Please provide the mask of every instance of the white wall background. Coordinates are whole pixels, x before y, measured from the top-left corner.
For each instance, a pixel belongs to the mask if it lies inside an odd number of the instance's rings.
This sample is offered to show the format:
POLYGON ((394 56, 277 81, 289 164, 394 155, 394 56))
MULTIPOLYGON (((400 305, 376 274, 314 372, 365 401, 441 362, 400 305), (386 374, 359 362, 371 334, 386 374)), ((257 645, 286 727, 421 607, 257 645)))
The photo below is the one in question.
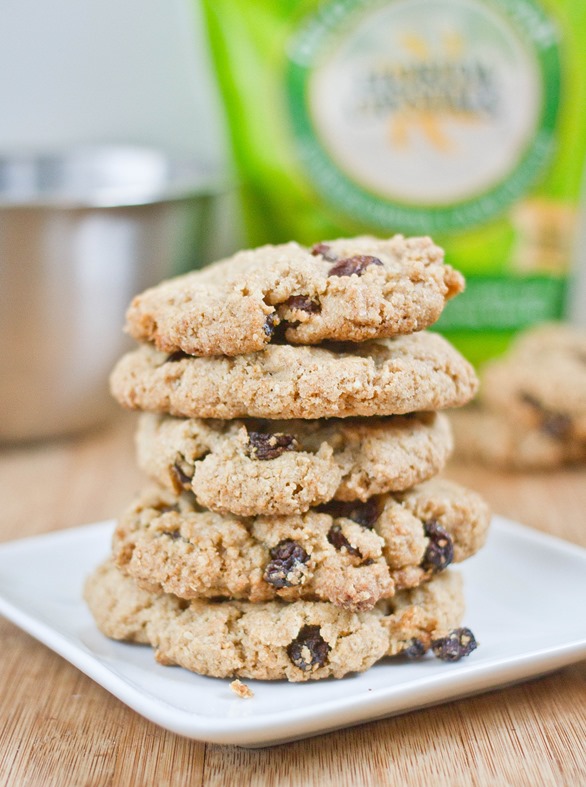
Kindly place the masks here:
POLYGON ((63 147, 73 143, 108 142, 150 144, 164 147, 175 153, 199 153, 220 166, 226 157, 221 113, 210 71, 206 41, 196 0, 1 0, 0 5, 0 150, 63 147))

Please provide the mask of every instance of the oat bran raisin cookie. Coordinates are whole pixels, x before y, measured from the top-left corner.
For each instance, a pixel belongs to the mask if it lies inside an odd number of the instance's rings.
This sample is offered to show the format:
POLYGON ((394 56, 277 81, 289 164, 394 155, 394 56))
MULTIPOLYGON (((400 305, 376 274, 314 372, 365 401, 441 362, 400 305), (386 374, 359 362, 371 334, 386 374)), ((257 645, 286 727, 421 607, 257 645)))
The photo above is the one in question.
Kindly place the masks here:
MULTIPOLYGON (((341 678, 350 673, 364 671, 385 656, 421 657, 431 647, 442 657, 452 658, 456 651, 453 642, 462 638, 460 624, 464 609, 461 577, 447 571, 420 588, 401 592, 392 600, 368 612, 353 612, 321 602, 299 601, 289 604, 276 601, 257 604, 234 601, 185 601, 168 594, 153 593, 138 586, 108 561, 100 566, 86 581, 84 596, 99 629, 107 636, 115 639, 153 645, 156 660, 163 665, 176 664, 199 674, 222 678, 240 678, 302 682, 330 677, 341 678)), ((469 640, 466 648, 460 648, 461 657, 471 651, 469 640)))
POLYGON ((270 421, 257 419, 226 421, 205 419, 180 419, 169 416, 145 413, 140 418, 136 438, 138 463, 150 478, 176 493, 191 489, 200 505, 218 512, 248 516, 260 514, 277 515, 301 513, 333 498, 344 500, 366 500, 376 494, 407 489, 435 475, 443 469, 452 449, 452 439, 447 416, 437 413, 426 413, 382 418, 270 421))
POLYGON ((477 378, 471 365, 440 335, 429 332, 353 344, 315 347, 280 345, 270 345, 263 351, 231 358, 218 356, 198 358, 182 354, 167 355, 146 344, 122 357, 111 375, 111 389, 115 398, 125 407, 186 417, 230 419, 245 417, 276 419, 395 415, 421 411, 433 411, 465 405, 477 391, 477 378))
POLYGON ((119 520, 113 538, 112 555, 119 568, 149 590, 171 593, 182 598, 241 598, 256 603, 279 598, 289 602, 301 599, 320 600, 353 610, 372 608, 380 599, 392 597, 397 589, 415 587, 475 553, 485 541, 489 520, 488 507, 478 495, 452 482, 434 479, 404 493, 382 495, 363 502, 334 501, 300 515, 273 517, 238 518, 201 509, 189 492, 179 496, 155 487, 146 490, 119 520))
POLYGON ((562 323, 540 325, 519 336, 506 355, 491 362, 484 367, 479 399, 483 406, 517 424, 536 430, 568 446, 570 452, 575 444, 586 444, 586 331, 562 323))
POLYGON ((522 471, 535 471, 551 469, 567 464, 586 462, 586 441, 570 440, 563 439, 542 428, 522 425, 500 413, 479 405, 450 413, 450 418, 454 431, 456 450, 454 456, 455 462, 474 461, 490 466, 522 471))
POLYGON ((366 236, 318 243, 309 250, 294 242, 244 251, 204 268, 164 282, 135 297, 127 311, 127 330, 136 340, 152 342, 162 351, 172 353, 180 350, 193 355, 240 355, 259 351, 276 338, 295 344, 316 344, 325 340, 358 341, 419 331, 433 324, 439 317, 447 300, 463 290, 464 282, 461 275, 443 262, 443 251, 428 238, 405 238, 399 235, 385 240, 366 236))

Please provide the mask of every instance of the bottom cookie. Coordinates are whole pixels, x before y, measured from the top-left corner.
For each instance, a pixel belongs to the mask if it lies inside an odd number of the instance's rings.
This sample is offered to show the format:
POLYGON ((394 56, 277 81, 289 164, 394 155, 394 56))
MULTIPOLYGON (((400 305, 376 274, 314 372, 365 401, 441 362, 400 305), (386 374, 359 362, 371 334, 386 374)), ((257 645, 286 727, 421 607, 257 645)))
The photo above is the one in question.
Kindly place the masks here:
POLYGON ((297 601, 289 604, 278 601, 255 604, 249 602, 186 600, 167 594, 156 594, 140 588, 109 561, 99 567, 87 580, 84 596, 99 629, 110 638, 153 645, 157 662, 167 665, 175 664, 197 673, 220 678, 237 677, 267 680, 285 679, 293 682, 342 677, 348 673, 364 671, 385 656, 421 657, 431 648, 439 658, 452 661, 469 654, 477 645, 469 629, 458 629, 464 610, 461 576, 448 570, 420 588, 398 592, 393 599, 367 612, 352 612, 325 602, 297 601))

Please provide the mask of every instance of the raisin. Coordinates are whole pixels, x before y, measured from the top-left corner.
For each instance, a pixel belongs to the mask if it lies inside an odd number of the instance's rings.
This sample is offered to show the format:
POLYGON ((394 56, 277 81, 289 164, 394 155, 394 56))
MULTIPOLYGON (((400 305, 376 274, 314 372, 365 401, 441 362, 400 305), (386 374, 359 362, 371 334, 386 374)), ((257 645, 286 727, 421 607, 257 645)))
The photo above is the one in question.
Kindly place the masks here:
POLYGON ((320 311, 320 304, 310 298, 310 297, 302 295, 291 296, 284 304, 284 305, 293 310, 298 310, 310 313, 316 313, 320 311))
POLYGON ((444 661, 453 662, 457 661, 467 656, 478 647, 477 642, 471 630, 467 628, 456 628, 448 633, 446 637, 440 638, 432 641, 431 647, 434 654, 437 658, 444 661))
POLYGON ((178 529, 171 531, 162 531, 164 536, 165 535, 169 537, 173 540, 177 540, 177 539, 181 538, 181 536, 180 532, 178 529))
POLYGON ((321 635, 320 627, 316 625, 305 625, 301 629, 296 637, 287 648, 287 653, 290 659, 295 666, 304 671, 310 670, 314 667, 322 667, 327 661, 329 652, 331 648, 321 635))
POLYGON ((295 327, 299 324, 298 322, 292 323, 280 318, 278 323, 275 327, 270 340, 271 344, 276 345, 280 345, 289 344, 285 334, 290 327, 295 327))
POLYGON ((302 584, 306 574, 305 566, 309 559, 308 554, 298 542, 291 540, 283 540, 277 546, 270 550, 271 560, 265 569, 264 580, 277 588, 290 587, 302 584))
POLYGON ((266 318, 265 322, 263 326, 263 330, 269 338, 273 336, 276 327, 279 323, 279 319, 276 312, 271 312, 266 318))
POLYGON ((280 322, 276 329, 272 339, 273 343, 287 344, 286 333, 289 328, 295 328, 299 326, 301 320, 291 320, 285 319, 284 315, 291 311, 296 312, 300 311, 309 314, 315 314, 321 312, 321 304, 304 295, 296 295, 290 297, 280 305, 279 310, 280 318, 280 322))
POLYGON ((551 413, 551 412, 544 415, 541 427, 543 432, 556 439, 562 439, 567 438, 571 430, 572 425, 572 421, 570 417, 561 413, 551 413))
POLYGON ((540 418, 540 428, 542 432, 555 439, 564 440, 569 436, 572 426, 572 420, 568 415, 550 410, 544 407, 541 402, 530 394, 522 393, 521 396, 522 401, 531 406, 538 414, 540 418))
POLYGON ((191 485, 192 478, 184 472, 178 463, 175 463, 172 467, 172 472, 180 486, 189 489, 191 485))
POLYGON ((296 438, 292 435, 281 433, 277 433, 249 432, 249 440, 248 453, 250 457, 260 460, 270 460, 276 458, 285 452, 297 450, 299 446, 296 438))
POLYGON ((335 518, 348 518, 366 528, 371 529, 381 515, 383 506, 380 498, 373 497, 365 502, 355 501, 343 502, 345 501, 332 501, 317 507, 318 512, 326 513, 335 518))
POLYGON ((171 354, 166 358, 165 362, 178 362, 185 359, 191 357, 181 350, 177 350, 171 354))
POLYGON ((163 514, 171 512, 175 512, 179 513, 179 505, 177 504, 172 505, 163 503, 157 504, 159 505, 154 505, 153 508, 160 513, 163 514))
POLYGON ((373 265, 377 265, 382 266, 383 264, 381 260, 375 257, 366 255, 357 255, 339 260, 329 271, 328 275, 341 277, 350 276, 354 274, 361 276, 368 266, 373 265))
POLYGON ((423 568, 432 570, 435 573, 443 570, 453 561, 454 555, 453 543, 450 534, 435 520, 431 520, 423 523, 425 535, 429 540, 422 563, 423 568))
POLYGON ((359 557, 363 557, 360 552, 356 547, 353 547, 343 533, 341 527, 338 525, 333 525, 330 529, 327 535, 327 540, 338 550, 345 548, 348 554, 359 557))
POLYGON ((401 655, 402 655, 409 659, 415 660, 423 657, 427 651, 427 649, 423 642, 419 639, 414 637, 410 640, 410 644, 402 651, 401 655))
POLYGON ((330 245, 323 243, 316 243, 311 249, 311 254, 315 256, 321 255, 325 260, 332 262, 336 261, 338 258, 336 253, 332 251, 330 245))
POLYGON ((520 397, 523 402, 529 405, 533 408, 541 412, 543 408, 542 404, 533 396, 530 394, 525 392, 521 392, 520 397))

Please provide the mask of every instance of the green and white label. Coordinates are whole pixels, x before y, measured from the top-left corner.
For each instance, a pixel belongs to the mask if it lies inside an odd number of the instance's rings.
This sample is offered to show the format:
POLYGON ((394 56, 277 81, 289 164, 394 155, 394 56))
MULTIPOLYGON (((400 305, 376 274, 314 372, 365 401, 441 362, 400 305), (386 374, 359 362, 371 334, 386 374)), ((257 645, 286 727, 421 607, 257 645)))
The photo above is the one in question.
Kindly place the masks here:
POLYGON ((535 182, 552 155, 560 76, 557 29, 534 0, 338 0, 323 7, 300 27, 289 48, 288 89, 291 117, 301 159, 316 189, 342 213, 356 218, 375 228, 435 233, 455 231, 485 222, 522 196, 535 182))

